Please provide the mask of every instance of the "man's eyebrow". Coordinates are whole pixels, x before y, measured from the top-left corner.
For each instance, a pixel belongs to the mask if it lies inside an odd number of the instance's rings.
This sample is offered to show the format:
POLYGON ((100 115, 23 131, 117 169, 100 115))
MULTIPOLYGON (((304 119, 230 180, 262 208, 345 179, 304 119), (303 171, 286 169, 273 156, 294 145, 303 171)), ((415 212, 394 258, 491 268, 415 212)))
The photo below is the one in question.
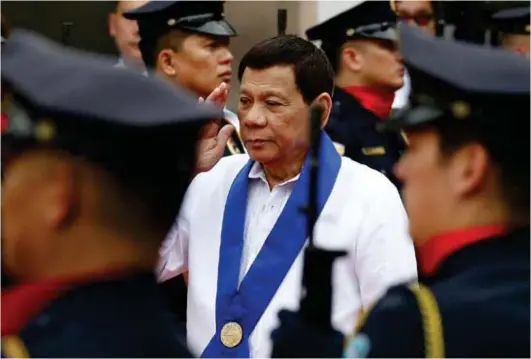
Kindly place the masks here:
MULTIPOLYGON (((262 92, 261 91, 257 94, 261 97, 272 97, 270 96, 278 97, 282 99, 286 99, 286 95, 278 91, 272 90, 266 90, 262 92)), ((240 95, 247 95, 252 92, 245 88, 241 88, 240 91, 240 95)))

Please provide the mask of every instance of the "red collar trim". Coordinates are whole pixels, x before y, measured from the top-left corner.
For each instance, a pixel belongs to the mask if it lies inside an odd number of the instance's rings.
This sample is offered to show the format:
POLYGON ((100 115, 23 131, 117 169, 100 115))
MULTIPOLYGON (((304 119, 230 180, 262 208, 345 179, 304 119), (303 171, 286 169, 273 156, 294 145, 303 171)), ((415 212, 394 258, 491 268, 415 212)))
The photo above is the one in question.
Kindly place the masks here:
POLYGON ((3 134, 7 131, 8 125, 8 118, 6 114, 5 113, 1 113, 0 126, 0 130, 1 134, 3 134))
POLYGON ((106 271, 103 273, 93 273, 55 279, 48 279, 35 282, 21 284, 5 290, 1 293, 1 336, 16 335, 27 325, 27 323, 55 299, 59 297, 73 287, 104 278, 111 278, 123 275, 125 271, 122 269, 110 272, 106 271))
POLYGON ((344 88, 344 91, 351 95, 360 102, 361 106, 373 113, 380 119, 384 120, 389 118, 395 96, 395 92, 386 92, 367 86, 350 86, 344 88))
POLYGON ((505 226, 497 225, 491 225, 461 230, 452 231, 445 234, 434 237, 422 246, 418 248, 418 254, 419 266, 424 275, 429 276, 433 274, 445 259, 467 246, 474 244, 480 241, 489 239, 493 237, 505 234, 507 230, 505 226))

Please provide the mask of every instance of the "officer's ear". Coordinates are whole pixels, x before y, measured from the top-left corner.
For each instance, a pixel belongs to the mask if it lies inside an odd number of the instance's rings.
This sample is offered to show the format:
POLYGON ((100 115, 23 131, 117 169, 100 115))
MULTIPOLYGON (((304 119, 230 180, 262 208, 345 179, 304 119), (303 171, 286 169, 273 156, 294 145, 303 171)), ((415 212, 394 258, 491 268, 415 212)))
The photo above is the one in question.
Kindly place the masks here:
POLYGON ((164 49, 160 51, 157 57, 157 66, 158 70, 167 76, 172 77, 176 76, 177 72, 177 62, 174 57, 174 50, 167 48, 169 49, 164 49))
POLYGON ((340 51, 340 56, 341 68, 348 69, 354 72, 358 72, 361 70, 363 63, 362 51, 363 43, 356 41, 349 41, 344 44, 340 51))
POLYGON ((331 95, 325 92, 316 97, 317 98, 313 101, 312 105, 317 105, 323 108, 323 112, 321 120, 321 129, 323 129, 326 125, 328 121, 331 112, 332 106, 332 100, 331 95))

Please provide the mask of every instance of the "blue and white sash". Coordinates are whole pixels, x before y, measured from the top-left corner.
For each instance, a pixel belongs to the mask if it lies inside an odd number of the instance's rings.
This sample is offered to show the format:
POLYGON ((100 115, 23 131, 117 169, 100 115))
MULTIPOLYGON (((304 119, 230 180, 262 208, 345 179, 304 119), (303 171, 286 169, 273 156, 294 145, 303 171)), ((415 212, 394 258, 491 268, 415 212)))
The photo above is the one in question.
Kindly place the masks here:
MULTIPOLYGON (((254 329, 298 255, 303 248, 308 236, 306 224, 307 218, 301 211, 301 207, 308 205, 309 180, 309 167, 307 158, 299 178, 282 212, 249 270, 238 287, 241 260, 242 256, 248 187, 248 176, 253 164, 251 160, 243 167, 236 177, 230 189, 225 207, 222 227, 218 274, 216 306, 216 332, 203 352, 201 357, 234 358, 246 358, 250 357, 249 338, 254 329), (242 341, 232 349, 224 345, 221 340, 221 330, 228 323, 237 323, 243 330, 242 341)), ((318 178, 318 215, 320 214, 334 186, 341 164, 341 158, 329 137, 322 131, 321 136, 320 163, 318 178)))

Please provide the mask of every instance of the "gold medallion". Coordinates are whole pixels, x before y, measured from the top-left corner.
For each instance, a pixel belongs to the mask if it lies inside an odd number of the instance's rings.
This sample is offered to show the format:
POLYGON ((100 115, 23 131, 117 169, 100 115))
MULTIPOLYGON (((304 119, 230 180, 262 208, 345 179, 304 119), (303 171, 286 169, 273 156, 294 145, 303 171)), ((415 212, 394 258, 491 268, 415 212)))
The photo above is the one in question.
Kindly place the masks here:
POLYGON ((235 347, 240 344, 243 338, 243 330, 239 323, 233 322, 229 322, 222 327, 220 336, 222 344, 227 348, 231 348, 235 347))

